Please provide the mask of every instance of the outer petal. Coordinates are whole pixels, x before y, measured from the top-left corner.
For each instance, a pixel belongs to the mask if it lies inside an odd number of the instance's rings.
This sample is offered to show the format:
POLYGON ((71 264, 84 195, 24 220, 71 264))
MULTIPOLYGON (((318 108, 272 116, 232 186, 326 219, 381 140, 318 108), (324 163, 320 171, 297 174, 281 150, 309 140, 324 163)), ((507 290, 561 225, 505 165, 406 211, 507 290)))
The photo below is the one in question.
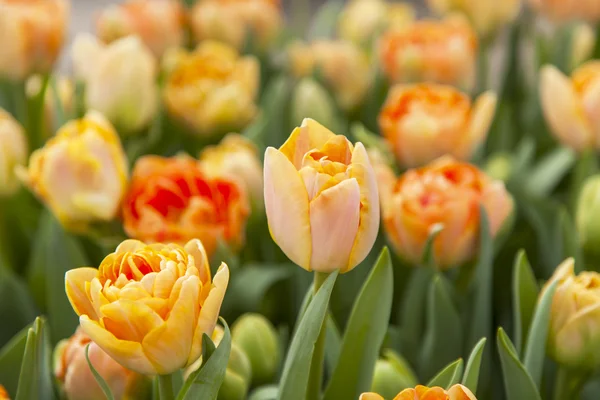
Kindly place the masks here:
POLYGON ((542 69, 540 86, 542 107, 546 118, 553 132, 558 138, 562 142, 572 147, 577 150, 581 150, 594 145, 594 140, 592 130, 584 113, 581 101, 575 92, 569 80, 559 70, 552 66, 547 66, 542 69))
POLYGON ((206 282, 210 281, 211 276, 208 258, 206 251, 201 241, 197 239, 193 239, 188 242, 184 247, 184 248, 188 254, 192 255, 194 258, 195 265, 198 270, 201 282, 206 282))
POLYGON ((595 140, 595 147, 600 149, 600 114, 598 111, 600 108, 600 80, 593 82, 590 88, 586 90, 582 100, 586 115, 590 122, 592 128, 594 132, 595 140))
POLYGON ((310 221, 312 241, 312 251, 309 269, 321 272, 331 272, 337 269, 346 270, 359 227, 360 215, 360 188, 356 179, 348 179, 320 193, 310 204, 310 221))
POLYGON ((122 242, 122 243, 118 245, 115 251, 116 254, 121 253, 130 252, 134 252, 139 249, 143 248, 147 245, 143 242, 138 240, 132 239, 127 239, 122 242))
POLYGON ((495 93, 488 91, 479 96, 473 106, 467 132, 463 139, 461 144, 454 154, 454 156, 462 160, 468 160, 474 151, 485 139, 494 117, 497 101, 497 97, 495 93))
POLYGON ((94 268, 86 267, 71 270, 65 273, 65 288, 67 296, 74 310, 79 316, 86 315, 92 319, 97 321, 98 317, 85 290, 85 284, 92 281, 98 274, 98 270, 94 268))
POLYGON ((596 303, 581 310, 565 324, 556 336, 554 349, 556 359, 568 365, 579 366, 584 362, 587 366, 592 367, 597 366, 600 361, 600 343, 598 331, 600 333, 600 304, 596 303))
POLYGON ((450 398, 449 400, 477 400, 475 396, 468 388, 464 386, 459 384, 455 384, 448 390, 448 394, 450 398))
POLYGON ((295 129, 285 143, 281 146, 280 150, 294 165, 296 169, 300 169, 304 155, 310 150, 323 147, 327 141, 335 136, 334 133, 313 119, 305 118, 302 123, 301 127, 295 129))
POLYGON ((360 396, 359 400, 384 400, 384 398, 378 394, 374 393, 364 393, 360 396))
POLYGON ((266 150, 264 164, 264 187, 265 207, 270 231, 274 240, 290 260, 309 271, 311 255, 311 232, 309 216, 309 204, 308 195, 304 183, 297 171, 284 154, 271 147, 266 150))
POLYGON ((162 318, 151 308, 141 302, 121 298, 118 300, 100 307, 100 311, 103 323, 106 329, 110 331, 118 338, 137 342, 141 342, 147 334, 163 323, 162 318))

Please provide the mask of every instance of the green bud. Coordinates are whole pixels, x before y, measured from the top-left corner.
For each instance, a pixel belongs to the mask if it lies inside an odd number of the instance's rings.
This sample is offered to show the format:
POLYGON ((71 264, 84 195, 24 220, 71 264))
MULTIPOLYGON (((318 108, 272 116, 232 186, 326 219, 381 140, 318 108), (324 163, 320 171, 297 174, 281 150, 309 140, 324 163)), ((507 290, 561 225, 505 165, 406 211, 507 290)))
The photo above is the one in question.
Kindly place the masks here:
POLYGON ((388 349, 384 354, 384 358, 377 361, 375 367, 374 375, 371 390, 372 392, 380 394, 385 399, 391 399, 404 389, 415 386, 418 383, 416 377, 406 362, 399 355, 388 349))
POLYGON ((250 362, 252 373, 252 379, 253 383, 258 384, 266 383, 272 381, 276 373, 280 358, 280 351, 277 333, 270 321, 260 314, 253 314, 249 313, 240 317, 232 327, 232 341, 240 347, 246 354, 250 362))
POLYGON ((502 153, 498 153, 491 156, 491 157, 487 162, 485 166, 485 170, 488 175, 494 179, 501 180, 505 182, 509 179, 512 173, 512 162, 509 154, 502 153))
POLYGON ((232 344, 229 361, 227 366, 226 373, 223 383, 219 391, 218 400, 245 400, 251 382, 252 372, 250 361, 244 351, 239 346, 232 342, 232 344))
POLYGON ((583 249, 587 252, 593 255, 600 255, 600 226, 600 175, 596 175, 589 178, 585 181, 579 197, 576 215, 576 220, 579 236, 583 249))
POLYGON ((299 125, 304 118, 312 118, 335 132, 337 127, 336 110, 333 100, 327 91, 316 81, 312 78, 304 78, 297 83, 293 95, 291 105, 291 115, 294 126, 299 125))

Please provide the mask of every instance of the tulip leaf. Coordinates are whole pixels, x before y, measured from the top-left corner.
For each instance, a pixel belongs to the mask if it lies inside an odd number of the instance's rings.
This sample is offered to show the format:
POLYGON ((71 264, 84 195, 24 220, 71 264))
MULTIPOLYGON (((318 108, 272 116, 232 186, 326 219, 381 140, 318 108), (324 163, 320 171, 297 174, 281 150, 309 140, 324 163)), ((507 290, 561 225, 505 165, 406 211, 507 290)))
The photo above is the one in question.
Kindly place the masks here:
POLYGON ((422 256, 422 266, 432 269, 436 269, 434 254, 434 244, 435 240, 444 228, 443 224, 439 223, 434 225, 430 228, 429 235, 425 244, 422 256))
POLYGON ((339 271, 335 271, 328 277, 311 300, 297 328, 290 345, 284 365, 277 399, 282 400, 304 400, 306 396, 310 368, 315 345, 317 341, 324 320, 327 314, 328 305, 332 290, 339 271))
POLYGON ((582 253, 580 245, 579 235, 572 219, 565 206, 561 206, 556 217, 555 228, 556 242, 559 243, 562 250, 562 260, 571 257, 575 259, 575 264, 580 266, 582 258, 582 253))
POLYGON ((317 39, 328 38, 332 38, 334 35, 337 22, 337 18, 343 9, 344 5, 344 2, 339 0, 328 0, 319 9, 313 19, 312 25, 308 33, 308 39, 311 41, 317 39))
POLYGON ((462 384, 467 387, 476 395, 480 372, 481 364, 487 339, 483 337, 476 345, 473 349, 468 359, 465 371, 462 380, 462 384))
POLYGON ((463 331, 460 317, 453 303, 450 295, 441 275, 436 275, 430 285, 427 302, 427 312, 426 329, 423 341, 420 363, 420 371, 422 377, 431 377, 445 365, 449 362, 458 358, 462 353, 462 345, 463 331))
POLYGON ((369 390, 376 361, 387 330, 391 311, 393 295, 393 274, 390 254, 386 246, 382 251, 376 263, 358 296, 349 318, 343 338, 338 363, 332 374, 324 395, 324 400, 347 399, 353 399, 358 398, 360 394, 369 390))
POLYGON ((3 321, 2 329, 0 329, 0 347, 7 342, 24 327, 34 321, 37 313, 35 305, 30 293, 28 292, 27 287, 21 279, 12 272, 0 265, 0 321, 3 321))
POLYGON ((506 399, 517 400, 542 400, 537 388, 527 370, 520 361, 515 348, 503 329, 499 328, 497 334, 497 343, 503 374, 504 384, 507 396, 506 399))
POLYGON ((256 388, 249 397, 248 400, 274 400, 277 398, 278 390, 277 385, 269 385, 256 388))
POLYGON ((88 343, 85 349, 85 355, 87 363, 96 381, 100 387, 107 400, 114 400, 114 397, 110 388, 106 382, 103 378, 97 371, 94 367, 89 358, 89 348, 91 343, 88 343))
POLYGON ((15 395, 17 389, 22 361, 26 345, 27 337, 31 324, 23 329, 6 344, 0 350, 0 381, 9 394, 15 395))
POLYGON ((534 312, 532 321, 524 352, 524 364, 534 383, 539 387, 541 381, 547 341, 547 337, 549 329, 550 314, 553 297, 558 281, 555 281, 543 291, 534 312))
POLYGON ((325 359, 326 369, 329 371, 333 371, 338 361, 340 353, 341 345, 341 335, 335 321, 329 313, 327 320, 326 326, 325 349, 325 359))
POLYGON ((539 288, 534 274, 528 261, 526 254, 524 250, 520 250, 516 257, 513 272, 513 279, 512 290, 514 313, 513 311, 515 345, 518 354, 521 354, 523 344, 527 338, 531 321, 536 305, 539 292, 539 288))
POLYGON ((448 388, 455 384, 459 383, 464 369, 464 363, 462 358, 460 358, 448 365, 444 368, 426 384, 428 387, 437 386, 445 388, 448 388))
POLYGON ((203 361, 202 361, 201 365, 204 365, 210 358, 216 349, 216 347, 214 343, 209 336, 205 333, 203 333, 202 338, 202 357, 203 361))
MULTIPOLYGON (((218 393, 225 377, 228 362, 231 348, 231 335, 229 327, 223 318, 219 318, 224 329, 224 333, 219 345, 212 353, 208 359, 203 359, 203 365, 189 376, 182 388, 177 396, 177 400, 191 400, 196 399, 209 400, 213 400, 217 399, 218 393)), ((203 347, 206 341, 203 338, 203 347)))
POLYGON ((50 400, 55 398, 52 382, 51 368, 51 350, 47 333, 45 329, 45 320, 39 317, 34 322, 32 326, 28 329, 26 343, 21 365, 18 385, 15 400, 50 400))
POLYGON ((576 159, 576 154, 572 149, 564 147, 560 147, 546 156, 532 169, 527 178, 525 184, 526 190, 532 195, 539 197, 543 197, 549 195, 575 163, 576 159))

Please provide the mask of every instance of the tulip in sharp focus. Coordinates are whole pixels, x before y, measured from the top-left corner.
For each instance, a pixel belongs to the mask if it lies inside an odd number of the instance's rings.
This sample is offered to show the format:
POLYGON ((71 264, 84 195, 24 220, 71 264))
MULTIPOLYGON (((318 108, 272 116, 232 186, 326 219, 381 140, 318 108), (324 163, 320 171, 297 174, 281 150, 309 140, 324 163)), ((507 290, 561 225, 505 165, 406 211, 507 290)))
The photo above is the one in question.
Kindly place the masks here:
POLYGON ((121 4, 110 5, 99 14, 96 24, 96 31, 99 38, 105 43, 109 43, 127 36, 133 35, 138 36, 156 57, 161 57, 168 48, 183 46, 185 39, 185 17, 184 10, 180 2, 175 0, 129 0, 121 4))
POLYGON ((577 275, 574 274, 574 259, 566 259, 556 270, 544 289, 554 282, 558 282, 551 307, 548 343, 548 351, 552 358, 560 364, 568 367, 592 370, 600 365, 600 273, 584 271, 577 275))
POLYGON ((439 268, 446 269, 460 265, 476 256, 480 218, 480 205, 484 208, 488 217, 492 236, 496 235, 513 210, 513 202, 502 181, 494 181, 473 165, 456 161, 450 157, 443 157, 422 168, 410 170, 397 179, 388 167, 378 165, 377 172, 381 200, 384 228, 391 243, 401 257, 414 264, 418 264, 421 260, 425 245, 431 231, 441 224, 443 228, 434 241, 433 246, 434 259, 439 268))
POLYGON ((224 44, 205 40, 191 53, 181 52, 177 55, 167 81, 164 96, 166 107, 170 114, 184 123, 199 136, 209 136, 230 131, 239 131, 248 125, 257 113, 255 101, 259 82, 259 65, 255 57, 249 56, 240 56, 235 49, 224 44))
POLYGON ((116 400, 134 398, 141 393, 145 392, 147 381, 142 375, 127 369, 114 360, 86 335, 79 327, 74 335, 62 341, 57 345, 55 353, 55 376, 60 383, 67 400, 104 400, 105 396, 101 388, 98 384, 86 360, 86 348, 89 344, 89 358, 91 363, 107 384, 116 400))
POLYGON ((109 122, 99 112, 88 112, 83 119, 71 121, 64 125, 54 137, 47 141, 43 148, 37 150, 31 155, 28 170, 21 170, 20 175, 25 182, 51 210, 64 225, 73 229, 83 228, 92 221, 109 221, 115 217, 128 182, 128 170, 126 158, 117 134, 109 122))
POLYGON ((143 128, 148 125, 155 113, 157 104, 156 67, 154 58, 150 52, 137 37, 132 36, 120 39, 106 46, 97 41, 93 36, 85 34, 76 38, 73 47, 73 54, 74 66, 80 77, 85 84, 85 103, 88 108, 99 111, 104 114, 121 134, 125 135, 139 132, 143 128))
POLYGON ((329 272, 339 269, 342 273, 351 270, 367 256, 375 241, 379 226, 379 209, 377 187, 374 172, 362 142, 353 146, 345 136, 334 134, 314 120, 306 119, 299 128, 294 129, 291 135, 279 150, 271 147, 266 150, 264 171, 265 183, 265 204, 269 227, 273 239, 291 260, 308 271, 329 272))
POLYGON ((418 21, 402 29, 390 29, 381 37, 379 45, 379 56, 383 70, 390 81, 398 83, 406 83, 422 81, 450 84, 469 90, 474 85, 476 76, 476 56, 478 48, 478 43, 476 34, 469 24, 462 18, 448 18, 442 21, 424 20, 418 21))
POLYGON ((541 71, 540 92, 542 106, 546 120, 552 132, 561 143, 581 152, 586 149, 600 149, 600 61, 591 61, 584 64, 574 71, 570 78, 566 76, 556 68, 552 66, 545 66, 541 71))
POLYGON ((65 0, 0 0, 0 78, 22 81, 34 73, 46 73, 51 71, 58 57, 67 33, 67 21, 69 17, 69 2, 65 0))
POLYGON ((532 7, 556 22, 566 22, 574 20, 582 20, 594 23, 598 22, 600 19, 600 3, 596 0, 528 0, 532 7))
POLYGON ((15 167, 26 164, 28 153, 28 148, 27 139, 24 131, 21 125, 8 113, 0 108, 0 196, 7 196, 12 194, 19 188, 19 181, 15 173, 15 167))
POLYGON ((460 160, 468 160, 477 148, 485 139, 493 118, 496 104, 496 96, 491 92, 483 93, 473 105, 468 95, 450 86, 423 83, 414 85, 397 85, 392 88, 379 115, 379 124, 384 137, 391 143, 398 162, 407 167, 421 166, 441 156, 448 154, 460 160))
POLYGON ((204 172, 197 160, 187 156, 179 156, 170 158, 148 155, 137 160, 134 168, 130 187, 124 200, 122 213, 125 231, 132 237, 149 242, 169 242, 184 243, 194 238, 200 238, 210 257, 213 253, 220 239, 235 248, 239 248, 244 240, 244 227, 250 211, 247 196, 243 186, 236 180, 232 180, 224 175, 213 177, 204 172))
MULTIPOLYGON (((440 387, 428 387, 419 385, 414 388, 405 389, 396 396, 393 400, 477 400, 474 394, 466 387, 460 384, 456 384, 446 390, 440 387)), ((363 393, 358 400, 384 400, 383 397, 375 393, 363 393)))
POLYGON ((195 238, 182 246, 171 244, 154 244, 148 245, 136 240, 127 240, 120 244, 115 251, 104 259, 98 269, 85 267, 68 271, 65 275, 67 296, 79 318, 81 329, 107 354, 128 369, 147 375, 167 375, 192 364, 202 355, 202 335, 213 333, 228 283, 230 271, 223 262, 212 280, 206 252, 201 242, 195 238))

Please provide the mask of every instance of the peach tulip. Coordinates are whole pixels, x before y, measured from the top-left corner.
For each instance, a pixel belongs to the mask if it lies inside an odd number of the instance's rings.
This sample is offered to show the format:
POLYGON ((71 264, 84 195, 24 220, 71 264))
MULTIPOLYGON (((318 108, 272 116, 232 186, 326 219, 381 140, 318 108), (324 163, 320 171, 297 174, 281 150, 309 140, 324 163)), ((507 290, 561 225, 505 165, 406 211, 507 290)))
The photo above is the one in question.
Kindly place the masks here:
MULTIPOLYGON (((393 400, 477 400, 474 394, 466 387, 460 384, 456 384, 446 390, 440 387, 428 387, 419 385, 414 388, 408 388, 399 393, 393 400)), ((384 400, 382 396, 374 393, 363 393, 358 400, 384 400)))

